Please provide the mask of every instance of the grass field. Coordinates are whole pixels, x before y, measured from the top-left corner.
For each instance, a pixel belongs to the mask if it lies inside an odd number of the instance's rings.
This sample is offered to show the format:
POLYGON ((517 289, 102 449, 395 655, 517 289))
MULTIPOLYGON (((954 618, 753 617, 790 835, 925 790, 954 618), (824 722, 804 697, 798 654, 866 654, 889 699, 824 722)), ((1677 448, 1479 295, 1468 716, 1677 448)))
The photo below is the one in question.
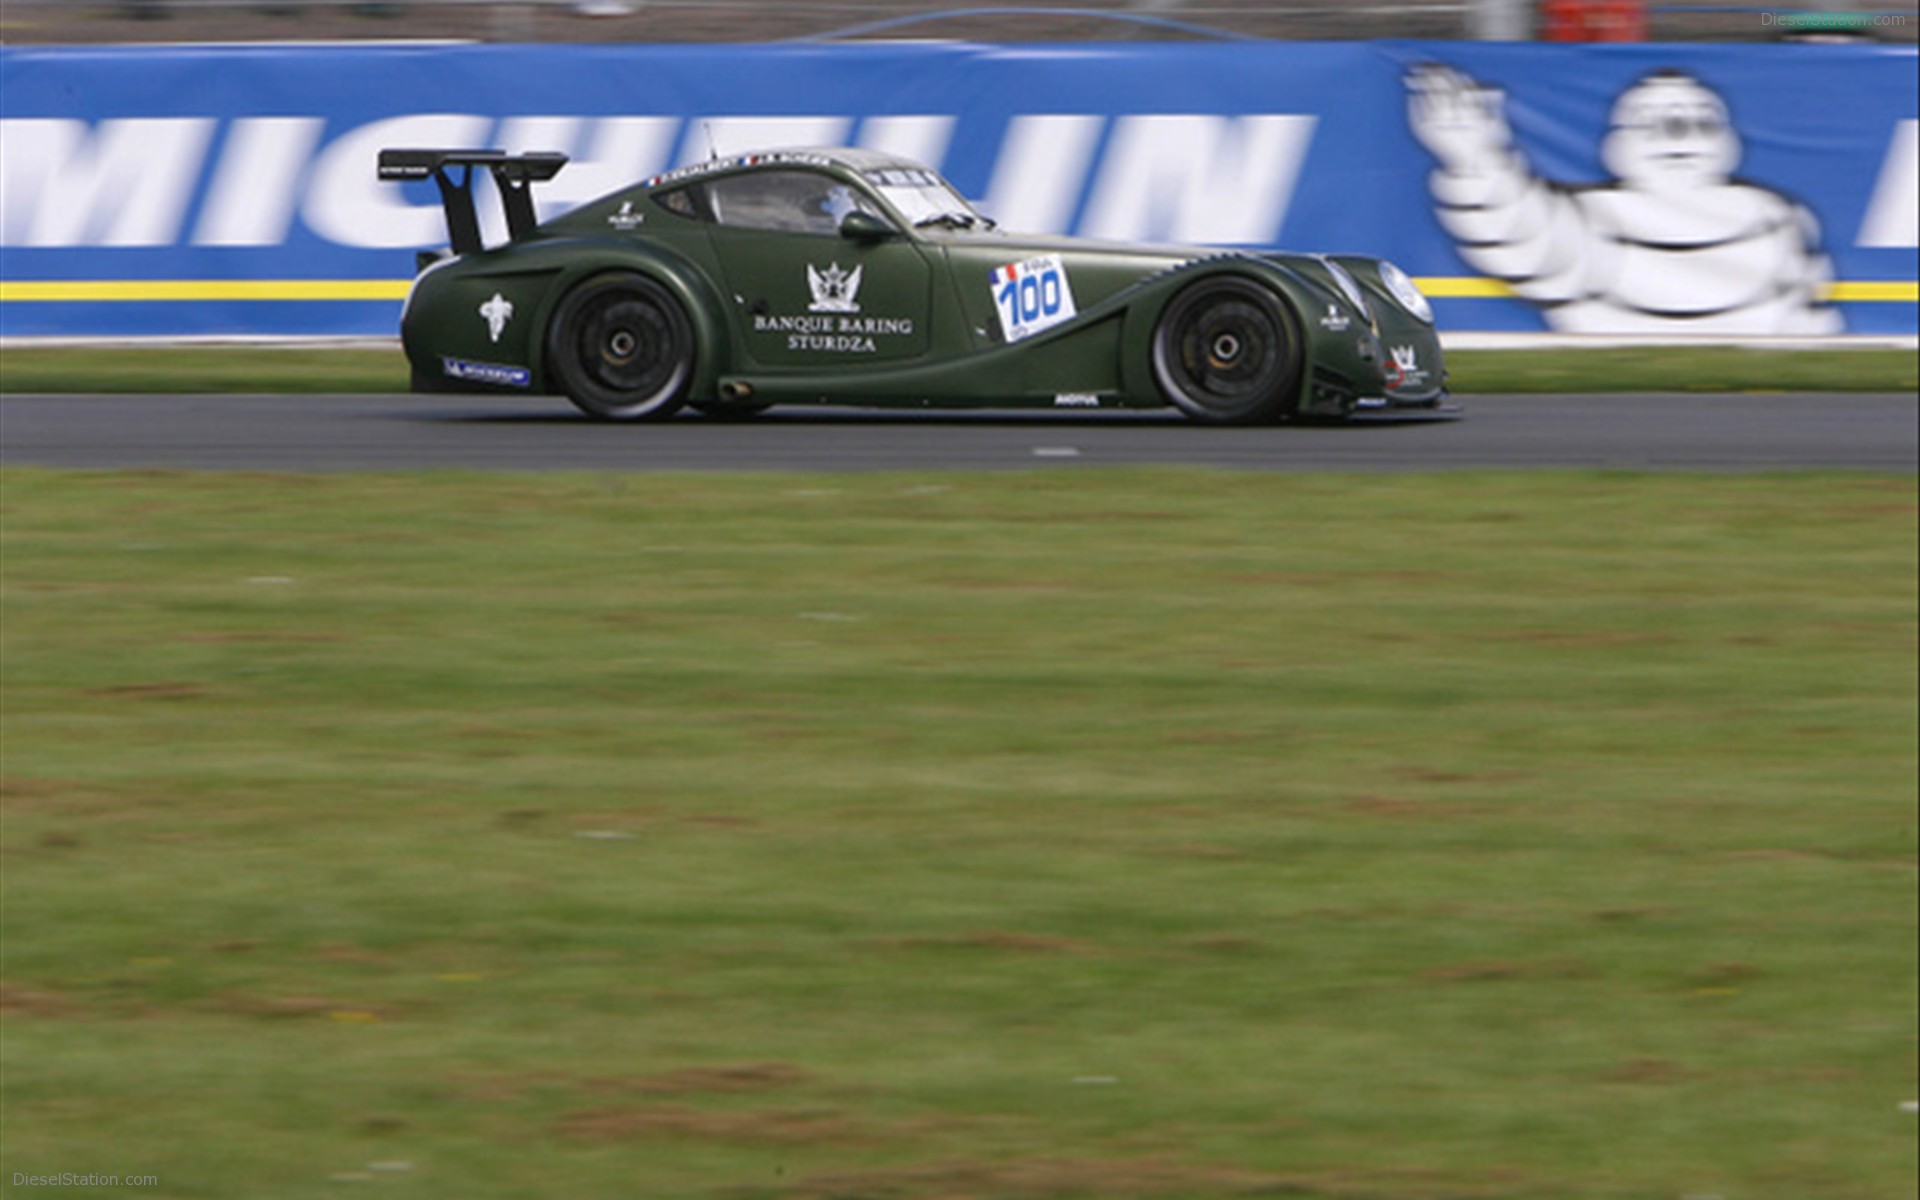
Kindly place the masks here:
POLYGON ((9 470, 3 476, 5 1175, 156 1175, 153 1187, 65 1187, 63 1195, 202 1197, 685 1197, 694 1200, 911 1200, 1286 1196, 1318 1200, 1609 1200, 1646 1197, 1878 1200, 1914 1192, 1916 1070, 1916 483, 1911 477, 1552 474, 1353 478, 1164 471, 841 477, 180 475, 9 470))
MULTIPOLYGON (((1455 393, 1662 391, 1910 391, 1920 387, 1920 359, 1909 349, 1776 350, 1711 347, 1452 351, 1446 357, 1455 393)), ((408 384, 406 363, 397 349, 196 347, 86 348, 13 347, 0 356, 0 392, 32 393, 145 392, 343 392, 364 393, 405 392, 408 384)))

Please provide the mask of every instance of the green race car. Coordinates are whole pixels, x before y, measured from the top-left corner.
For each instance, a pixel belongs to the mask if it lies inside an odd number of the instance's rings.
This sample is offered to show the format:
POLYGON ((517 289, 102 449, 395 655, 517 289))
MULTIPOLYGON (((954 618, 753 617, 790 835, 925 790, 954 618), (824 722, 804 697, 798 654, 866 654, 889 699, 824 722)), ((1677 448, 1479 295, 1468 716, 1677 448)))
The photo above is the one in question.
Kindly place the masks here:
POLYGON ((1442 411, 1446 375, 1429 305, 1402 271, 1376 258, 1125 245, 1002 232, 931 169, 895 156, 854 149, 787 150, 718 159, 659 175, 540 224, 528 190, 566 165, 563 155, 392 149, 379 155, 382 179, 436 179, 447 215, 451 249, 422 255, 401 323, 415 391, 519 391, 564 395, 593 418, 658 420, 689 405, 710 415, 746 414, 784 403, 967 407, 1048 406, 1174 407, 1199 421, 1245 424, 1385 411, 1442 411), (472 189, 477 168, 490 171, 506 209, 508 241, 484 247, 472 189))

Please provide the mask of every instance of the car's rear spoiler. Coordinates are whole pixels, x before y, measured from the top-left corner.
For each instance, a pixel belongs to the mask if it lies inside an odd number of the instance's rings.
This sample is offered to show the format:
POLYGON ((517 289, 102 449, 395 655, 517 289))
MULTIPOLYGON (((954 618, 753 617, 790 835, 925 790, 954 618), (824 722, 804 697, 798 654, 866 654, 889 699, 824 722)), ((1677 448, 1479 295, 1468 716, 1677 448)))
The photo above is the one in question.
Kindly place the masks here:
POLYGON ((528 236, 537 224, 529 184, 552 179, 569 161, 565 153, 539 152, 516 155, 494 150, 455 150, 385 149, 378 155, 378 175, 383 180, 413 180, 433 178, 440 189, 452 250, 456 254, 472 253, 483 248, 471 186, 474 166, 488 167, 498 188, 506 214, 510 238, 515 241, 528 236), (463 168, 457 181, 448 168, 463 168))

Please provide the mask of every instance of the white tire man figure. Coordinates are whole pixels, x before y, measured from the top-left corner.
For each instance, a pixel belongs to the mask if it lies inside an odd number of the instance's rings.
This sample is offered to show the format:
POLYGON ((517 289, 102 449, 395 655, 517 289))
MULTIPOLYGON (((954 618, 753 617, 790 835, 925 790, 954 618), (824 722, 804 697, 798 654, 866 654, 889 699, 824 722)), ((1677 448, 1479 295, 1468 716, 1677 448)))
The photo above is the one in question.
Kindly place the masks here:
POLYGON ((1611 182, 1573 186, 1536 177, 1513 141, 1501 93, 1445 66, 1417 67, 1408 77, 1410 128, 1439 164, 1429 178, 1437 215, 1469 266, 1507 283, 1516 294, 1539 307, 1552 330, 1586 334, 1687 333, 1818 336, 1842 331, 1841 315, 1822 298, 1832 275, 1813 214, 1787 195, 1733 176, 1742 149, 1721 96, 1684 72, 1660 71, 1640 79, 1617 97, 1600 151, 1611 182))

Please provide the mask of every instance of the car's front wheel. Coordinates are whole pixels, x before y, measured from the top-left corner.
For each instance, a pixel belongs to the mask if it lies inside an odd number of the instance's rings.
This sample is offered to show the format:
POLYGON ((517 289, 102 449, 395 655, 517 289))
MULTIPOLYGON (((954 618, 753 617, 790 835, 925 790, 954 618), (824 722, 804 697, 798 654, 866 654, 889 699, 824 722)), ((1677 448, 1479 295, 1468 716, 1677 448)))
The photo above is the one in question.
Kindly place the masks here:
POLYGON ((1159 317, 1151 342, 1152 372, 1163 397, 1191 417, 1212 423, 1247 424, 1270 422, 1287 415, 1297 391, 1302 363, 1301 340, 1291 311, 1276 293, 1252 280, 1234 275, 1199 280, 1176 295, 1159 317))
POLYGON ((619 272, 596 276, 577 287, 562 300, 549 329, 547 352, 551 375, 575 406, 594 418, 613 420, 662 419, 683 407, 694 378, 695 342, 692 325, 682 304, 659 282, 637 273, 619 272))

